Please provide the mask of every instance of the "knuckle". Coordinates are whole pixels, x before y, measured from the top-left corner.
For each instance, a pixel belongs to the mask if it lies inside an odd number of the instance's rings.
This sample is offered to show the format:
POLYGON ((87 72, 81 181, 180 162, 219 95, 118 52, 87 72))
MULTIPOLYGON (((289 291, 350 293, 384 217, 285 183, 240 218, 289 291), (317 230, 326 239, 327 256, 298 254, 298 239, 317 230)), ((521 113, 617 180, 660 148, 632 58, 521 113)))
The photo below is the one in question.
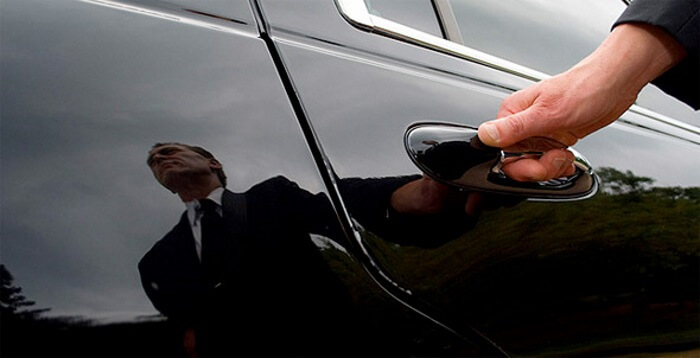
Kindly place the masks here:
POLYGON ((512 115, 507 122, 507 130, 516 136, 518 136, 525 132, 526 128, 525 120, 522 115, 512 115))
POLYGON ((539 108, 537 112, 540 118, 544 120, 551 121, 560 121, 568 117, 568 110, 569 106, 561 100, 554 100, 543 102, 539 108))

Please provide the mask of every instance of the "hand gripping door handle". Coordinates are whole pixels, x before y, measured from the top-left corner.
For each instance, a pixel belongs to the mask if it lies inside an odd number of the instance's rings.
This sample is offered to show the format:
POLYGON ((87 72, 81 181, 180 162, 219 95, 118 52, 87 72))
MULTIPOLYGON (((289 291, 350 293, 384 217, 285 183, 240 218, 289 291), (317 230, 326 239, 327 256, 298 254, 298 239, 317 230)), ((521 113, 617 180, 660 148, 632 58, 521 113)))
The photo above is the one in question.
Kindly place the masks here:
POLYGON ((409 125, 404 136, 404 144, 410 158, 419 169, 428 176, 445 184, 465 190, 488 192, 518 196, 538 201, 569 201, 586 199, 594 195, 598 191, 599 181, 588 161, 576 151, 548 138, 531 138, 505 150, 484 145, 477 136, 477 128, 459 124, 435 122, 420 122, 409 125), (504 162, 520 158, 541 156, 547 149, 564 148, 574 154, 575 171, 572 175, 539 182, 524 182, 512 180, 501 170, 504 162))

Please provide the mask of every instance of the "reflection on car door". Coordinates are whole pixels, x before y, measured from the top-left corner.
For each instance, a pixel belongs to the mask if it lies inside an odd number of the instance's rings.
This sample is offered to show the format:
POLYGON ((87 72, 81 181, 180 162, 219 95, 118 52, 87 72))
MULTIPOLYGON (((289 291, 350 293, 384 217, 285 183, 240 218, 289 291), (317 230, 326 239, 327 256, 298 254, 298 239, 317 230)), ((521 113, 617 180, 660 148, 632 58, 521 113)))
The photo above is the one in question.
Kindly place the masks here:
MULTIPOLYGON (((3 288, 2 355, 131 356, 177 356, 183 354, 184 331, 179 321, 164 319, 179 297, 161 300, 156 292, 187 283, 189 271, 168 281, 144 280, 153 301, 144 293, 136 266, 141 259, 158 241, 175 226, 186 207, 179 198, 157 184, 145 161, 153 143, 175 141, 207 148, 222 163, 229 178, 227 188, 236 193, 266 192, 274 182, 293 189, 294 195, 278 195, 248 202, 248 220, 263 222, 261 211, 272 215, 280 200, 289 200, 275 223, 252 228, 243 222, 239 239, 264 237, 249 244, 260 249, 253 255, 237 252, 248 269, 240 274, 236 301, 252 304, 238 307, 259 332, 258 339, 295 344, 293 352, 283 344, 258 345, 255 352, 285 354, 323 351, 326 355, 405 355, 468 354, 474 347, 398 301, 375 283, 348 250, 338 218, 342 216, 327 199, 336 194, 319 173, 326 171, 325 163, 316 160, 276 69, 267 44, 261 39, 254 13, 247 2, 125 1, 18 1, 2 3, 2 154, 2 272, 3 288), (329 287, 296 286, 286 278, 311 267, 307 258, 293 255, 311 246, 332 281, 344 284, 345 302, 335 302, 315 294, 329 287), (288 237, 282 234, 310 209, 296 197, 315 197, 323 210, 313 218, 322 229, 288 237), (319 332, 346 344, 323 345, 319 332), (323 318, 333 326, 304 325, 314 318, 323 318), (331 314, 329 309, 345 308, 351 306, 341 317, 331 314), (276 313, 296 320, 274 320, 276 313), (298 303, 310 311, 304 311, 291 303, 298 303), (270 310, 258 309, 266 303, 270 310)), ((251 341, 237 342, 240 320, 218 334, 230 339, 232 350, 251 341)), ((185 270, 179 262, 166 262, 174 256, 162 255, 154 262, 168 264, 165 275, 185 270)), ((307 270, 309 277, 320 272, 307 270)))
MULTIPOLYGON (((627 352, 676 351, 695 348, 698 329, 698 246, 699 180, 693 162, 700 152, 698 133, 670 126, 636 113, 627 113, 624 120, 575 145, 595 167, 603 185, 598 195, 586 200, 568 203, 514 202, 485 194, 481 199, 480 212, 469 217, 471 224, 459 235, 447 241, 439 239, 440 227, 423 241, 435 240, 435 245, 407 245, 398 243, 364 226, 362 218, 349 209, 368 255, 380 267, 387 286, 398 285, 397 295, 462 333, 475 328, 513 354, 619 354, 627 352)), ((286 17, 290 4, 263 1, 263 7, 276 41, 318 137, 338 177, 384 177, 419 173, 407 156, 402 141, 405 128, 417 121, 454 122, 474 127, 495 115, 501 100, 514 90, 532 83, 528 80, 365 30, 367 24, 354 27, 339 12, 331 1, 295 7, 298 17, 286 17)))

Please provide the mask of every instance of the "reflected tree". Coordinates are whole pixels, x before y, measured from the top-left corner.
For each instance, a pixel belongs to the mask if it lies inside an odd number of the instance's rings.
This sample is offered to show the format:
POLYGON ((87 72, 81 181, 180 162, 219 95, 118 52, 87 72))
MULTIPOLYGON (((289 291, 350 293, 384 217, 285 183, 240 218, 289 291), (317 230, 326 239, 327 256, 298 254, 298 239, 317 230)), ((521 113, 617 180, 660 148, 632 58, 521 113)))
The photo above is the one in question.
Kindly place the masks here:
POLYGON ((50 310, 49 308, 39 309, 30 309, 29 307, 35 306, 35 302, 27 299, 22 293, 22 288, 14 285, 14 277, 4 265, 0 263, 0 279, 1 283, 0 294, 0 315, 4 320, 13 317, 20 319, 37 319, 41 314, 50 310))
MULTIPOLYGON (((639 339, 628 343, 632 346, 657 346, 660 350, 697 348, 700 287, 700 187, 654 187, 654 179, 611 168, 598 168, 603 190, 600 194, 586 200, 559 204, 525 201, 514 206, 484 212, 474 228, 459 238, 434 249, 392 245, 370 235, 365 235, 370 247, 396 281, 419 297, 444 310, 455 327, 466 321, 516 352, 539 356, 541 337, 549 337, 549 346, 572 350, 583 340, 609 339, 613 335, 620 340, 639 339)), ((616 342, 600 341, 615 347, 616 342)), ((560 351, 554 356, 570 356, 560 351)))
POLYGON ((611 167, 602 167, 596 171, 601 180, 603 192, 607 194, 619 195, 622 194, 638 194, 647 190, 654 181, 652 178, 642 176, 638 176, 629 170, 623 172, 611 167))
POLYGON ((1 283, 0 292, 0 324, 2 327, 2 333, 0 336, 0 354, 3 356, 20 356, 24 353, 40 353, 35 351, 30 347, 36 346, 33 340, 47 332, 45 328, 48 321, 42 318, 41 314, 50 310, 49 308, 39 309, 34 308, 35 302, 28 299, 23 295, 21 287, 15 285, 13 276, 4 264, 0 264, 0 279, 1 283))
POLYGON ((0 357, 12 357, 63 356, 67 357, 124 356, 178 356, 179 352, 175 348, 174 342, 170 342, 169 326, 161 320, 148 318, 131 322, 111 323, 103 324, 78 316, 48 316, 43 314, 50 308, 34 308, 36 303, 25 296, 21 287, 15 283, 15 279, 5 265, 0 264, 1 285, 0 298, 0 357))

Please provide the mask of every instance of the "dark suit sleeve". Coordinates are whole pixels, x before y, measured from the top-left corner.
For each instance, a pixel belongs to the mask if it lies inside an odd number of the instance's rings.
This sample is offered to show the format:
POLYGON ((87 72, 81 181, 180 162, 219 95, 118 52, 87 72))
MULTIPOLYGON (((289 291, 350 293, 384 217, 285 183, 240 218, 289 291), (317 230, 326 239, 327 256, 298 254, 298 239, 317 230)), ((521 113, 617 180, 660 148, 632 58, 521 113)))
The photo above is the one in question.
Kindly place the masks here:
MULTIPOLYGON (((363 228, 388 241, 400 244, 430 248, 437 247, 456 238, 473 227, 473 221, 465 215, 463 208, 446 210, 442 213, 433 215, 405 215, 394 211, 389 204, 392 193, 409 182, 420 179, 420 175, 377 178, 346 178, 338 180, 338 186, 345 205, 353 219, 363 228)), ((342 246, 347 246, 334 209, 325 193, 312 194, 301 188, 295 183, 283 177, 275 177, 252 190, 258 198, 267 197, 275 197, 281 202, 275 207, 284 208, 283 213, 274 214, 284 216, 290 228, 303 222, 307 231, 329 237, 342 246), (263 193, 267 191, 275 191, 275 195, 263 193)))
POLYGON ((149 299, 157 310, 162 314, 166 316, 171 316, 175 310, 173 309, 171 304, 169 304, 167 295, 162 289, 162 280, 159 273, 162 269, 157 256, 152 248, 140 261, 138 265, 142 286, 149 299))
POLYGON ((420 179, 420 175, 378 178, 347 178, 339 181, 339 189, 351 215, 363 228, 388 241, 403 245, 415 246, 425 248, 435 248, 459 237, 473 227, 474 221, 465 214, 463 204, 456 207, 446 207, 441 213, 428 215, 409 215, 396 212, 390 205, 391 196, 397 189, 410 182, 420 179))
POLYGON ((139 262, 138 267, 143 288, 155 308, 173 322, 186 326, 194 326, 202 313, 198 311, 203 305, 203 294, 206 290, 193 276, 194 272, 185 272, 183 262, 175 262, 177 255, 167 242, 158 242, 139 262))
POLYGON ((634 0, 617 20, 614 26, 627 23, 644 23, 662 28, 684 47, 688 54, 683 61, 652 82, 664 91, 689 105, 695 109, 700 109, 700 0, 634 0))

